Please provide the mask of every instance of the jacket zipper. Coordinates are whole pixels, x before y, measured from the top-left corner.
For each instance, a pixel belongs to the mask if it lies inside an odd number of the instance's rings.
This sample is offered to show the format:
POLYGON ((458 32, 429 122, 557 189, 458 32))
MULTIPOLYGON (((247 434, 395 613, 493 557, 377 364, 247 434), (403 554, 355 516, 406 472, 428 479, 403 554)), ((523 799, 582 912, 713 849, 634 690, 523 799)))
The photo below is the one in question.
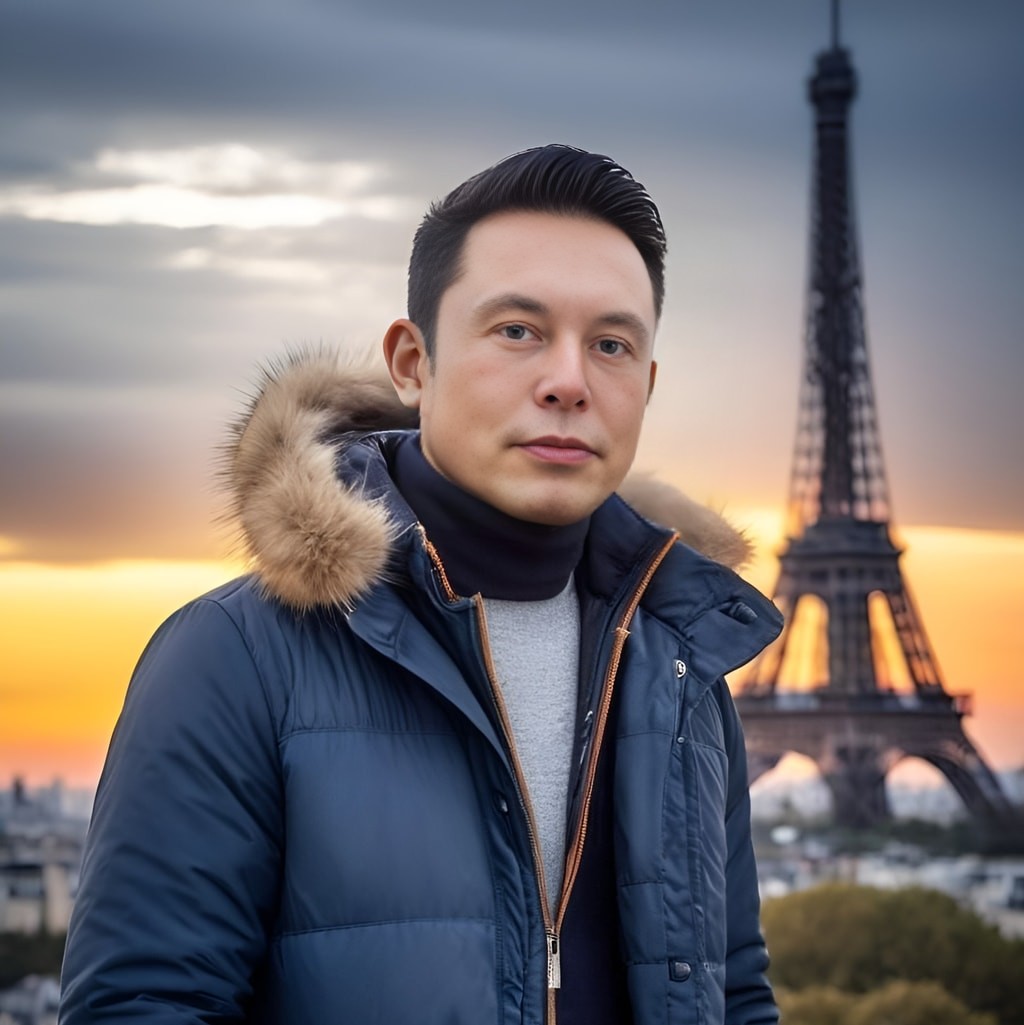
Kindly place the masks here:
POLYGON ((649 564, 615 630, 615 637, 602 691, 598 714, 593 725, 589 759, 574 843, 568 849, 563 885, 556 918, 556 936, 562 926, 574 883, 580 867, 588 826, 590 804, 594 786, 599 755, 603 740, 623 648, 629 633, 628 629, 640 601, 654 574, 678 538, 678 533, 673 533, 649 564))
MULTIPOLYGON (((512 764, 516 793, 526 821, 546 936, 547 968, 547 1025, 556 1025, 556 994, 561 985, 560 931, 581 861, 586 836, 590 802, 595 781, 597 764, 623 647, 629 634, 628 626, 652 577, 679 536, 674 531, 648 566, 617 626, 608 668, 603 685, 598 715, 593 725, 592 742, 580 815, 573 844, 569 846, 562 890, 554 921, 550 913, 546 882, 534 816, 507 711, 494 667, 483 600, 480 594, 473 596, 487 677, 512 764)), ((448 581, 439 555, 421 527, 423 539, 449 600, 459 600, 448 581)))
POLYGON ((555 994, 561 983, 559 937, 550 913, 546 882, 534 815, 506 708, 494 666, 483 599, 478 593, 473 598, 480 634, 485 667, 493 701, 497 711, 512 764, 516 793, 525 817, 540 899, 542 918, 546 935, 547 967, 547 1010, 546 1021, 551 1025, 555 1025, 555 994))
POLYGON ((580 814, 573 843, 569 846, 562 889, 554 921, 550 915, 546 884, 534 817, 506 710, 493 664, 483 600, 479 595, 474 597, 484 654, 485 665, 492 693, 512 760, 518 797, 525 814, 539 892, 547 943, 547 1025, 556 1025, 556 992, 561 986, 561 964, 560 933, 574 883, 580 867, 587 831, 590 803, 596 777, 596 770, 624 645, 629 633, 628 627, 643 595, 657 569, 679 536, 674 533, 650 562, 616 628, 612 651, 602 690, 598 713, 592 727, 592 738, 580 814))
MULTIPOLYGON (((540 897, 542 915, 546 936, 548 996, 548 1021, 554 1025, 554 992, 561 986, 559 939, 551 919, 543 865, 532 806, 529 800, 525 778, 514 741, 511 725, 494 666, 483 600, 478 593, 473 598, 481 640, 483 659, 493 702, 496 709, 512 764, 516 793, 527 824, 527 830, 540 897)), ((423 526, 419 525, 423 543, 437 571, 444 591, 450 601, 458 601, 459 597, 451 587, 438 552, 427 536, 423 526)))

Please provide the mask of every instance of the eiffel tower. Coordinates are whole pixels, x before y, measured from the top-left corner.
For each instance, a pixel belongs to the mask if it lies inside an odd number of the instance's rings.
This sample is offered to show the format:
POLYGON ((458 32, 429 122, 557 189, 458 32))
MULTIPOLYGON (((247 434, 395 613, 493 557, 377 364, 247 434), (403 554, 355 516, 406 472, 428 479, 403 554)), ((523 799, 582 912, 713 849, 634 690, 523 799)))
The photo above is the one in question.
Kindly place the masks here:
POLYGON ((1020 815, 963 729, 962 718, 970 713, 971 695, 947 692, 920 617, 899 566, 901 551, 890 534, 890 508, 865 337, 861 275, 852 202, 848 115, 858 84, 848 50, 839 45, 838 3, 833 0, 831 47, 819 54, 808 86, 816 130, 813 176, 812 230, 805 331, 805 350, 787 529, 774 598, 787 620, 782 636, 759 657, 737 692, 737 703, 745 729, 752 781, 773 767, 789 751, 814 760, 831 792, 835 824, 859 830, 889 818, 885 776, 904 757, 922 758, 943 773, 990 844, 1020 844, 1020 815))

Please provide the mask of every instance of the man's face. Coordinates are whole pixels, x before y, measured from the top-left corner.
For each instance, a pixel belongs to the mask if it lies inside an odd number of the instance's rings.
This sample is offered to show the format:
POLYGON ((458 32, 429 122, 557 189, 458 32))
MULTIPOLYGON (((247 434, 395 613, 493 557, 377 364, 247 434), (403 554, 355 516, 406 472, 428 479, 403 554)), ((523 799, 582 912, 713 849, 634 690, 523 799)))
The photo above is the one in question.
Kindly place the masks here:
POLYGON ((605 222, 581 217, 519 211, 496 214, 476 224, 467 235, 461 259, 461 274, 440 299, 433 367, 420 353, 418 379, 422 448, 429 462, 452 482, 511 516, 533 522, 561 525, 584 519, 618 487, 632 463, 655 371, 652 353, 656 320, 651 282, 639 252, 623 232, 605 222))

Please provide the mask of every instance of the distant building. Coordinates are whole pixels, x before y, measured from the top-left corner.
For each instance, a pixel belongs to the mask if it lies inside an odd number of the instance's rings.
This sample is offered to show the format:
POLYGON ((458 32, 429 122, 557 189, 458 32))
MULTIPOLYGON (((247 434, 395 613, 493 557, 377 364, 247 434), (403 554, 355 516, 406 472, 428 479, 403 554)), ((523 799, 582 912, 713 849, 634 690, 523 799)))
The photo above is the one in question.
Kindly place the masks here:
MULTIPOLYGON (((816 827, 828 817, 830 794, 819 776, 764 781, 752 789, 752 813, 755 824, 767 838, 758 853, 758 871, 762 898, 777 898, 827 882, 840 882, 886 889, 920 886, 946 893, 996 927, 1007 937, 1024 939, 1024 857, 969 855, 936 858, 912 843, 890 842, 877 852, 855 855, 837 853, 828 835, 816 827)), ((890 789, 891 806, 897 818, 923 820, 945 826, 965 821, 963 806, 950 786, 944 783, 937 786, 895 786, 890 789)), ((1024 793, 1024 771, 1016 770, 1001 774, 1000 783, 1011 799, 1019 803, 1024 793)))
POLYGON ((30 975, 25 978, 14 987, 0 993, 0 1025, 56 1025, 59 996, 59 984, 55 978, 30 975))
POLYGON ((0 932, 36 933, 40 932, 59 933, 67 931, 72 905, 72 887, 77 883, 78 865, 65 862, 33 859, 0 861, 0 932))
POLYGON ((66 931, 77 886, 87 823, 88 805, 77 792, 67 790, 59 783, 30 792, 21 780, 16 779, 10 791, 0 791, 0 932, 34 933, 38 932, 61 933, 66 931))
POLYGON ((919 859, 894 858, 885 853, 857 858, 852 882, 888 889, 917 885, 947 893, 997 927, 1007 937, 1024 937, 1024 858, 985 858, 977 855, 952 858, 933 858, 923 862, 919 859))

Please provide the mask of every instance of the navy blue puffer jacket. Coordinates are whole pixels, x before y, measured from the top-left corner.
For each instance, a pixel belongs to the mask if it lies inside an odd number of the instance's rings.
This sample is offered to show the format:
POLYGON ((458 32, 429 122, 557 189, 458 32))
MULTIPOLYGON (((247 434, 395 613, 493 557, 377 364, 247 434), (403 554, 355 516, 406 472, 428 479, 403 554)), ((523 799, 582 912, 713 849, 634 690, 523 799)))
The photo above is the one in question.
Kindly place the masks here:
MULTIPOLYGON (((193 602, 163 624, 144 654, 132 681, 101 780, 65 959, 61 1019, 65 1025, 136 1020, 150 1022, 396 1023, 474 1025, 551 1022, 549 979, 557 930, 542 907, 529 821, 490 673, 481 601, 452 595, 435 554, 387 476, 394 433, 342 438, 322 418, 323 402, 309 401, 313 423, 268 435, 294 463, 293 444, 321 459, 310 473, 338 475, 340 496, 384 543, 375 556, 361 535, 358 567, 337 536, 294 529, 284 541, 273 532, 299 484, 276 490, 262 470, 241 485, 240 510, 261 569, 193 602), (298 546, 319 546, 303 563, 298 546)), ((769 1023, 778 1020, 764 971, 742 734, 723 674, 750 658, 777 634, 781 620, 773 605, 722 565, 702 557, 613 496, 596 512, 578 580, 584 637, 593 640, 581 661, 581 774, 572 805, 570 859, 585 845, 591 771, 602 745, 614 745, 614 865, 623 957, 634 1023, 769 1023)), ((258 442, 259 463, 274 477, 274 460, 258 442)))

